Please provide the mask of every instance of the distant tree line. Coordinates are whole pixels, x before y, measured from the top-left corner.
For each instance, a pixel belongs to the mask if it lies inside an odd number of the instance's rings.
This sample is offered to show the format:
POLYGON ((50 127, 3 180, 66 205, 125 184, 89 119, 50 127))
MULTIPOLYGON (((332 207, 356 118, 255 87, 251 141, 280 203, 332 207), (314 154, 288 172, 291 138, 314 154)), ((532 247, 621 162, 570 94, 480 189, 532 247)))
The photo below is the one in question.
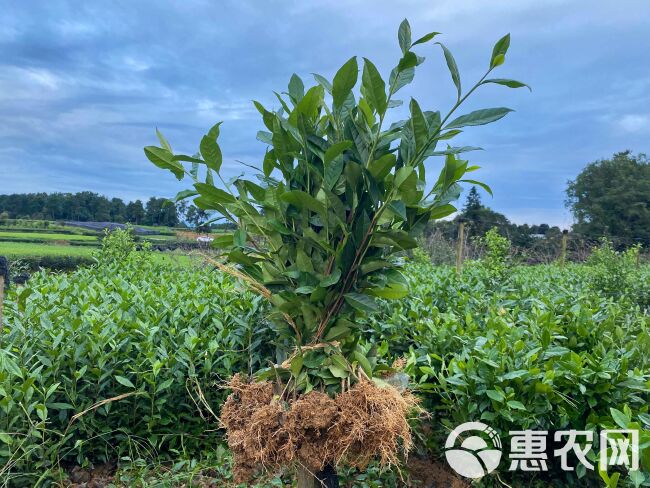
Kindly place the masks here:
POLYGON ((471 187, 461 212, 452 220, 436 222, 427 229, 426 234, 431 235, 435 233, 447 239, 453 240, 457 237, 459 221, 463 221, 465 225, 465 232, 468 237, 482 237, 490 229, 496 227, 500 233, 508 238, 514 246, 523 248, 531 247, 541 239, 561 236, 562 230, 557 226, 551 226, 544 223, 537 225, 523 224, 519 225, 511 222, 506 216, 483 205, 476 187, 471 187))
MULTIPOLYGON (((571 233, 593 243, 602 236, 610 237, 619 248, 641 243, 645 248, 650 247, 650 163, 644 154, 634 155, 628 150, 589 164, 573 180, 568 182, 566 190, 566 204, 576 219, 571 233)), ((151 197, 144 205, 141 199, 126 203, 118 198, 110 198, 88 191, 73 193, 41 193, 0 195, 0 218, 91 221, 106 221, 147 225, 173 226, 184 225, 198 230, 234 228, 230 223, 216 223, 207 212, 186 201, 175 204, 164 198, 151 197)), ((437 222, 428 227, 426 234, 436 234, 452 241, 457 236, 459 220, 464 220, 468 237, 481 237, 494 226, 517 247, 524 248, 536 247, 544 237, 548 241, 559 237, 563 231, 558 227, 545 224, 535 225, 511 223, 506 216, 483 205, 476 187, 472 187, 462 210, 454 220, 437 222)))
MULTIPOLYGON (((185 216, 181 211, 189 211, 187 205, 181 208, 164 198, 151 197, 144 205, 140 199, 126 203, 120 198, 110 198, 88 191, 74 193, 37 193, 0 195, 0 218, 48 220, 93 221, 105 222, 128 223, 139 225, 177 226, 185 216)), ((194 217, 198 209, 192 206, 195 210, 191 212, 194 217)))

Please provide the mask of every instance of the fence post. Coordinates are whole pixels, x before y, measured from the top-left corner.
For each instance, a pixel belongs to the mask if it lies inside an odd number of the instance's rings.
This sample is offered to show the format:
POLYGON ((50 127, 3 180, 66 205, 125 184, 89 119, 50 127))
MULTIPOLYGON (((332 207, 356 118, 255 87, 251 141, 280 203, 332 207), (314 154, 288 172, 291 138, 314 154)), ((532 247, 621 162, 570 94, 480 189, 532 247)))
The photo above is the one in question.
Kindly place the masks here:
POLYGON ((456 268, 457 273, 460 274, 462 270, 464 255, 464 221, 460 220, 459 223, 458 236, 457 245, 456 268))
POLYGON ((567 231, 566 229, 562 231, 561 251, 560 262, 560 266, 563 267, 565 266, 566 258, 567 245, 568 235, 568 229, 567 231))

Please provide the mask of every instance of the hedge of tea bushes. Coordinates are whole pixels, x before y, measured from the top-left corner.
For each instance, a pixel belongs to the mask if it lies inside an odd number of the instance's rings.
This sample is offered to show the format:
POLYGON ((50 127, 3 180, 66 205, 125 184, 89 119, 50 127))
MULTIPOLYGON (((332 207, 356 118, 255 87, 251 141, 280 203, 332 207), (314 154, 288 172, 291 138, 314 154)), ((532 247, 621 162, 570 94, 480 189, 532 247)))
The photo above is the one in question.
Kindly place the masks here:
MULTIPOLYGON (((410 267, 408 275, 413 292, 410 299, 384 304, 383 312, 372 320, 372 332, 379 351, 389 360, 399 356, 407 357, 406 370, 417 384, 425 406, 433 415, 428 423, 433 431, 427 442, 434 452, 439 452, 449 431, 465 421, 483 421, 501 432, 507 446, 509 430, 594 430, 629 427, 642 429, 642 454, 645 472, 626 478, 628 483, 650 482, 650 320, 645 305, 645 292, 650 274, 648 268, 638 270, 637 285, 624 297, 612 298, 607 291, 596 290, 590 277, 593 270, 587 266, 540 266, 511 268, 506 278, 496 285, 480 264, 467 267, 459 279, 453 268, 435 268, 425 263, 410 267)), ((542 486, 551 479, 563 486, 600 486, 599 474, 578 469, 577 474, 554 471, 546 477, 527 474, 527 481, 538 477, 542 486)))
POLYGON ((220 441, 215 419, 207 407, 218 408, 227 393, 219 385, 235 371, 249 371, 261 368, 261 354, 268 355, 269 342, 265 334, 260 298, 245 292, 229 278, 208 268, 181 267, 157 264, 141 256, 115 264, 80 269, 70 274, 35 273, 25 287, 12 290, 5 303, 5 328, 0 339, 0 478, 13 479, 18 486, 29 486, 38 477, 61 464, 112 461, 126 457, 147 459, 196 452, 220 441), (29 473, 23 480, 18 473, 29 473))
MULTIPOLYGON (((210 267, 184 267, 157 263, 137 253, 125 262, 80 269, 70 274, 35 273, 25 287, 10 291, 5 304, 6 325, 0 340, 0 480, 27 487, 54 474, 59 466, 114 461, 191 458, 213 449, 223 440, 210 409, 216 414, 227 393, 218 384, 237 371, 256 371, 275 355, 271 332, 265 326, 265 303, 210 267)), ((433 415, 419 435, 432 453, 439 453, 449 429, 465 421, 481 419, 503 433, 518 429, 598 428, 623 424, 648 428, 650 339, 648 314, 642 303, 650 281, 649 268, 642 268, 623 298, 595 288, 590 266, 509 267, 502 280, 496 280, 478 263, 468 265, 459 278, 453 269, 419 262, 406 267, 413 293, 403 300, 382 303, 380 312, 368 318, 367 341, 374 344, 383 362, 404 357, 424 405, 433 415)), ((552 473, 557 486, 601 483, 594 473, 552 473)), ((547 478, 511 479, 501 472, 512 486, 550 486, 547 478)), ((377 486, 391 486, 389 479, 379 478, 377 486)), ((648 465, 648 449, 644 448, 644 462, 648 465)))

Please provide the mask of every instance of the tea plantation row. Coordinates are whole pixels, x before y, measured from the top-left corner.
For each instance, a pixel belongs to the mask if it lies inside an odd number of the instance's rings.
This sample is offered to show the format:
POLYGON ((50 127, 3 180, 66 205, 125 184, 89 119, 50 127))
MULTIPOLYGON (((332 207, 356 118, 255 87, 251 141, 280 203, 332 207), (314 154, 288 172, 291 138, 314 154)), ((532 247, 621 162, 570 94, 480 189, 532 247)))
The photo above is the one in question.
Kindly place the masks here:
MULTIPOLYGON (((228 392, 220 386, 232 373, 257 371, 274 355, 273 335, 265 319, 266 304, 229 278, 208 267, 179 267, 134 255, 122 262, 80 269, 70 274, 35 273, 25 287, 11 290, 5 300, 5 327, 0 338, 0 484, 27 486, 59 479, 73 465, 119 461, 129 463, 198 458, 224 444, 215 415, 228 392)), ((380 312, 368 318, 365 326, 367 343, 387 365, 401 357, 430 416, 418 423, 419 452, 438 456, 450 429, 467 420, 484 420, 507 438, 508 430, 598 429, 623 425, 642 429, 641 456, 645 471, 623 475, 619 484, 650 485, 650 399, 649 268, 630 271, 610 290, 596 269, 588 266, 511 267, 499 280, 481 264, 471 264, 459 278, 452 269, 434 267, 425 262, 412 262, 406 267, 413 293, 407 299, 382 303, 380 312)), ((525 483, 510 479, 517 486, 590 486, 601 482, 598 473, 583 470, 567 473, 551 467, 551 472, 526 476, 525 483)), ((383 483, 375 472, 359 484, 383 483)), ((229 477, 226 469, 218 476, 229 477)))

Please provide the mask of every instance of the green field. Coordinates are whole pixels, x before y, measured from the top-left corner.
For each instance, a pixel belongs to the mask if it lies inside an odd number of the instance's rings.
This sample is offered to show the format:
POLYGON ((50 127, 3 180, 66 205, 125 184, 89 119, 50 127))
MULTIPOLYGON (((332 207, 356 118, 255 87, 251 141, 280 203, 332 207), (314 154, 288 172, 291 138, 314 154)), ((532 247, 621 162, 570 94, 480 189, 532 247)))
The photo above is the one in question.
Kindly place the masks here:
MULTIPOLYGON (((18 259, 22 258, 38 256, 57 257, 78 257, 91 258, 98 248, 78 246, 63 246, 35 243, 22 243, 0 242, 0 256, 5 256, 18 259)), ((197 260, 191 256, 178 252, 153 252, 152 257, 155 262, 162 263, 176 263, 184 266, 188 265, 197 260)))
POLYGON ((40 243, 6 242, 0 242, 0 255, 11 257, 34 256, 86 256, 90 257, 96 249, 92 247, 78 246, 65 246, 40 243))
POLYGON ((98 237, 89 235, 73 234, 50 233, 42 232, 16 232, 10 231, 8 232, 0 230, 0 240, 13 239, 22 239, 64 241, 98 241, 98 237))

